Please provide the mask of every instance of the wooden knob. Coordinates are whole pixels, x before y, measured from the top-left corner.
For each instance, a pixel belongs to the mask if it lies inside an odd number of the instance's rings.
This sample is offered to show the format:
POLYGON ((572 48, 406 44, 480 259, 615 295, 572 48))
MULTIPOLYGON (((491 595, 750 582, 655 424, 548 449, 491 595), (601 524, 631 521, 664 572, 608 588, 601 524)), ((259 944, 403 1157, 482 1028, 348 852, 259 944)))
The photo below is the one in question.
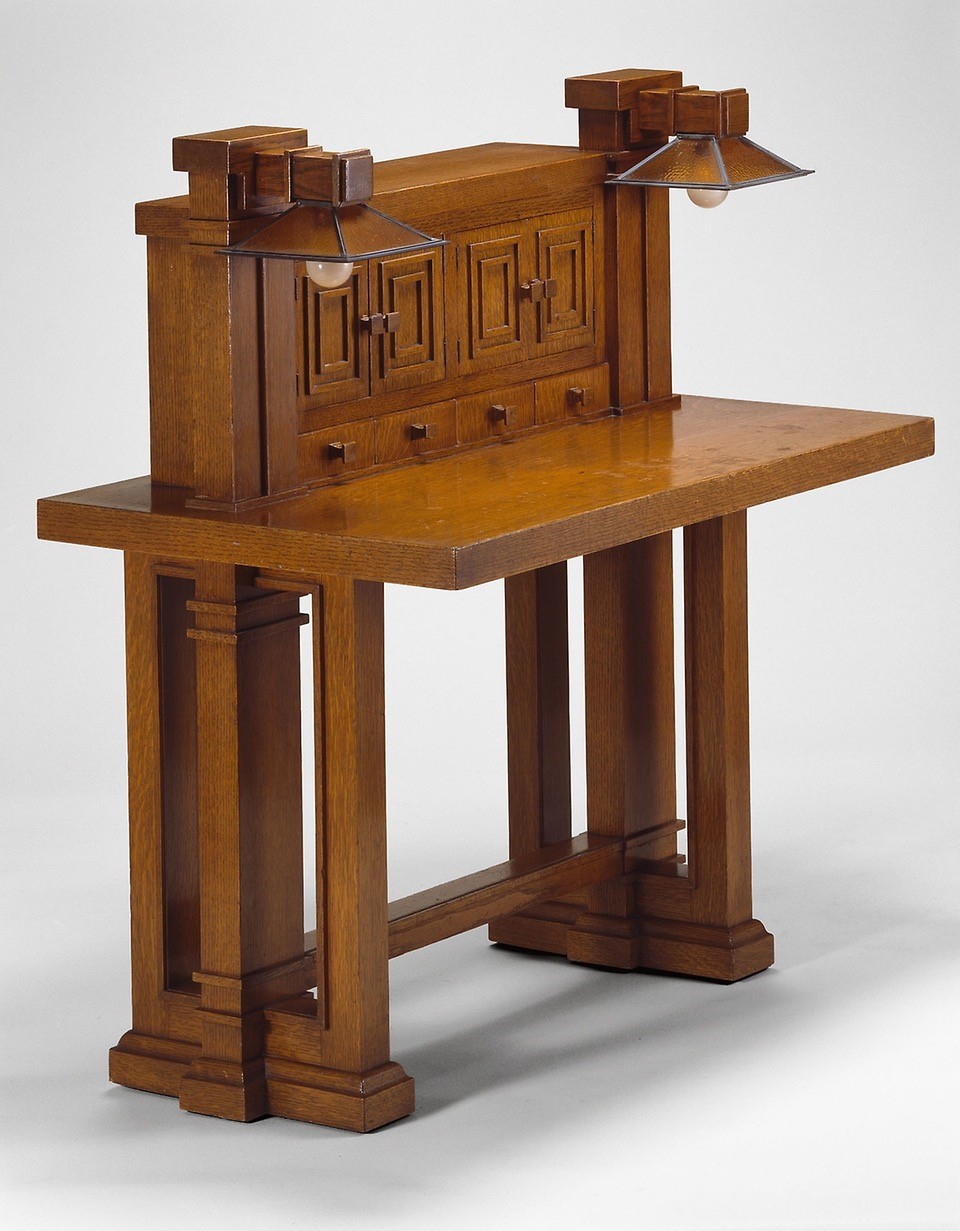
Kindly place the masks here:
POLYGON ((356 441, 338 441, 328 444, 328 456, 331 458, 336 458, 346 465, 353 464, 356 459, 356 441))
POLYGON ((501 423, 506 427, 510 427, 514 425, 516 414, 516 407, 499 404, 493 404, 490 408, 490 418, 495 423, 501 423))
POLYGON ((544 280, 543 287, 544 287, 543 294, 544 298, 552 298, 556 296, 558 292, 558 286, 556 278, 549 278, 544 280))
POLYGON ((520 284, 520 293, 522 298, 526 298, 532 302, 537 302, 544 298, 544 282, 536 278, 520 284))
POLYGON ((386 318, 383 313, 375 313, 360 316, 360 326, 374 336, 382 334, 387 331, 386 318))
POLYGON ((400 316, 399 312, 394 311, 387 313, 384 317, 384 331, 387 333, 397 333, 400 323, 400 316))
POLYGON ((433 439, 437 433, 437 424, 428 422, 426 423, 414 423, 410 425, 410 434, 413 439, 433 439))
POLYGON ((573 386, 568 389, 568 397, 571 403, 578 405, 582 408, 586 408, 589 404, 591 399, 591 389, 583 387, 573 386))

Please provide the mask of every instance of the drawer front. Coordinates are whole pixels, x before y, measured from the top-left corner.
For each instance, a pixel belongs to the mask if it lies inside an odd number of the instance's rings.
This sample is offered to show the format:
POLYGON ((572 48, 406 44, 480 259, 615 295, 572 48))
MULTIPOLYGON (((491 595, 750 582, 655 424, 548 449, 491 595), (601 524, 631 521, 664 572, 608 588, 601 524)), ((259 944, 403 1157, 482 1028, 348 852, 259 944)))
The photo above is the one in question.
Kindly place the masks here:
POLYGON ((458 437, 462 443, 469 443, 506 435, 533 426, 535 419, 535 396, 533 384, 528 383, 491 391, 458 400, 457 405, 458 437))
POLYGON ((536 385, 536 422, 540 424, 581 416, 589 416, 609 408, 609 365, 603 364, 537 380, 536 385))
POLYGON ((447 401, 383 417, 377 421, 377 462, 394 461, 455 446, 457 442, 456 425, 456 402, 447 401))
POLYGON ((373 466, 376 460, 376 428, 373 420, 349 423, 301 435, 298 439, 298 471, 301 484, 315 479, 332 477, 373 466))

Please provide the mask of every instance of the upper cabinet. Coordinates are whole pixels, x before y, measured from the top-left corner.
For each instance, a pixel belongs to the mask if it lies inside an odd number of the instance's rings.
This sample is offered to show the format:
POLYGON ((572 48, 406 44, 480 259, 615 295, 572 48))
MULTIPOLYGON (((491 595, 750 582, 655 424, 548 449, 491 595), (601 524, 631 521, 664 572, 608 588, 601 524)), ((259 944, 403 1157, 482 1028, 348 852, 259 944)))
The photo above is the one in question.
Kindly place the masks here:
POLYGON ((594 345, 596 335, 593 210, 566 211, 451 235, 457 279, 459 371, 465 374, 525 361, 567 350, 594 345))
MULTIPOLYGON (((357 265, 346 287, 320 290, 302 272, 297 279, 299 334, 298 401, 313 428, 381 413, 385 396, 447 381, 443 397, 473 392, 502 370, 557 356, 557 367, 562 369, 565 351, 574 365, 602 357, 597 351, 596 272, 599 261, 595 247, 594 208, 586 206, 449 234, 447 248, 382 258, 357 265), (381 399, 362 408, 355 404, 371 397, 381 399)), ((386 398, 390 410, 406 404, 403 398, 386 398)), ((543 375, 542 361, 531 375, 543 375)))
POLYGON ((297 280, 300 357, 297 385, 302 404, 310 409, 350 402, 370 396, 443 380, 446 373, 443 321, 443 255, 435 250, 357 264, 349 282, 342 288, 320 289, 303 274, 297 280))

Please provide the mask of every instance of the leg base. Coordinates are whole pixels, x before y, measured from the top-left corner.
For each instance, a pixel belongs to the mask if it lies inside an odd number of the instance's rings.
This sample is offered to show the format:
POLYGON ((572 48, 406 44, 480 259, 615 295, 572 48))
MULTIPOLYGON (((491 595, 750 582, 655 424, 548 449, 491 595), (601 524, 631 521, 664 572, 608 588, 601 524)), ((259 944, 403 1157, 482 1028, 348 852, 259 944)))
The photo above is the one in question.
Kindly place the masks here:
POLYGON ((180 1106, 183 1110, 241 1122, 251 1122, 269 1114, 264 1064, 262 1058, 244 1062, 219 1061, 201 1056, 190 1067, 181 1080, 179 1091, 180 1106))
POLYGON ((567 956, 567 938, 570 927, 583 913, 584 905, 555 901, 536 903, 523 911, 499 917, 488 925, 488 936, 491 942, 516 948, 567 956))
POLYGON ((489 925, 489 940, 503 945, 534 952, 563 955, 574 962, 627 971, 645 969, 692 976, 728 983, 736 982, 771 966, 774 961, 774 938, 757 919, 730 929, 647 917, 620 918, 590 913, 564 903, 545 903, 499 919, 489 925))
POLYGON ((129 1030, 109 1052, 109 1078, 111 1082, 131 1088, 174 1097, 178 1096, 183 1075, 199 1055, 199 1045, 144 1034, 129 1030))
POLYGON ((365 1073, 350 1073, 282 1059, 267 1059, 268 1108, 270 1114, 357 1132, 367 1132, 409 1115, 414 1109, 414 1083, 400 1065, 392 1062, 365 1073))
POLYGON ((623 920, 596 915, 582 916, 567 935, 567 955, 572 961, 627 970, 648 969, 709 979, 726 983, 736 982, 771 966, 774 961, 774 939, 757 919, 729 928, 649 918, 623 920))

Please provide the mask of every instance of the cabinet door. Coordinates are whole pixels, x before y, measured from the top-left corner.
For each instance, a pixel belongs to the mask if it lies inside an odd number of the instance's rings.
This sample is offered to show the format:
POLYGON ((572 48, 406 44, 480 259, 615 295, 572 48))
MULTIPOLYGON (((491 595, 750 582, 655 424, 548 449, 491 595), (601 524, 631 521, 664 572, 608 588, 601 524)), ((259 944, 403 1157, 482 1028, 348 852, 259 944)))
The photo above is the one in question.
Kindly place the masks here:
POLYGON ((521 309, 519 289, 524 268, 529 264, 529 231, 524 224, 517 222, 461 234, 456 237, 456 260, 458 277, 460 372, 464 374, 520 362, 529 357, 530 333, 527 312, 521 309))
POLYGON ((537 353, 544 354, 591 345, 595 339, 594 299, 593 225, 592 211, 556 214, 536 220, 537 275, 544 285, 544 294, 537 304, 537 353))
POLYGON ((369 394, 369 344, 366 335, 361 332, 360 317, 368 311, 368 276, 366 264, 358 264, 347 284, 342 288, 320 289, 303 273, 298 276, 298 297, 300 301, 300 369, 298 383, 302 406, 312 408, 353 401, 369 394))
POLYGON ((443 319, 443 256, 435 250, 427 252, 387 258, 371 263, 371 311, 382 314, 384 332, 371 336, 371 392, 375 394, 440 381, 445 377, 445 361, 443 319))

